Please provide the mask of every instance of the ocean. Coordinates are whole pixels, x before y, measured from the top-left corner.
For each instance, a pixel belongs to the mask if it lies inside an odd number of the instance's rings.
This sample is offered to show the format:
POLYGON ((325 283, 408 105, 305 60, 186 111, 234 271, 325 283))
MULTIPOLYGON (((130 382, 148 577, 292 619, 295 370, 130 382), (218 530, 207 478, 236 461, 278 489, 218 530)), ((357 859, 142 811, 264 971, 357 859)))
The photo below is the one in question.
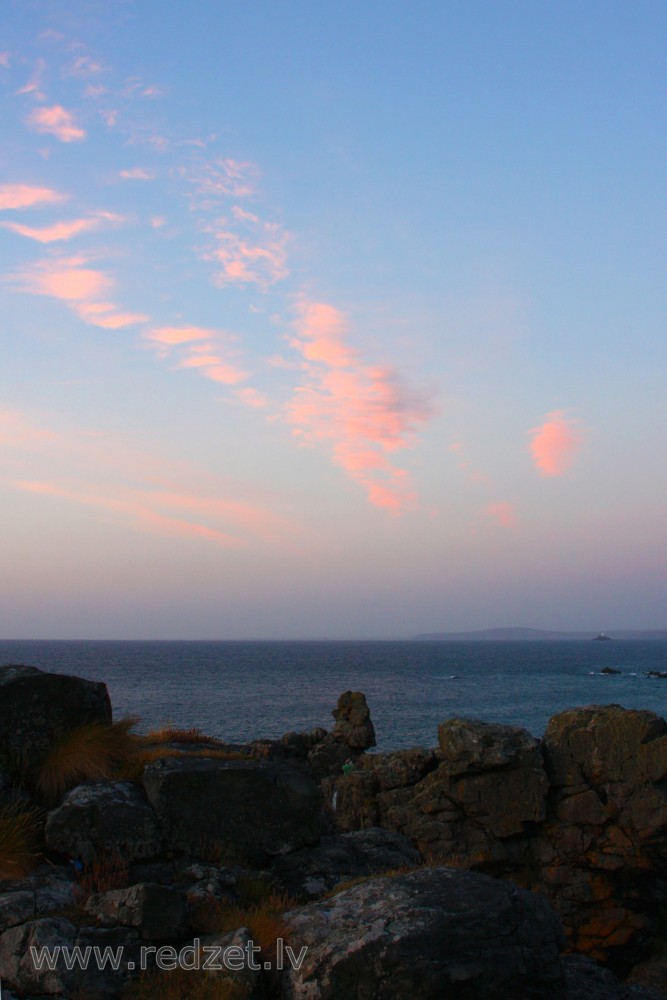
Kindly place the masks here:
POLYGON ((602 641, 507 642, 369 641, 0 641, 0 663, 28 663, 46 670, 73 674, 107 683, 116 719, 129 715, 140 717, 139 731, 168 723, 181 727, 195 727, 232 743, 334 725, 331 713, 341 692, 351 689, 365 692, 375 726, 379 750, 437 745, 437 724, 455 715, 521 726, 540 737, 551 715, 579 705, 616 703, 629 708, 644 708, 664 716, 667 705, 667 681, 645 677, 649 670, 667 670, 667 641, 602 641), (604 666, 621 671, 617 675, 601 675, 604 666))

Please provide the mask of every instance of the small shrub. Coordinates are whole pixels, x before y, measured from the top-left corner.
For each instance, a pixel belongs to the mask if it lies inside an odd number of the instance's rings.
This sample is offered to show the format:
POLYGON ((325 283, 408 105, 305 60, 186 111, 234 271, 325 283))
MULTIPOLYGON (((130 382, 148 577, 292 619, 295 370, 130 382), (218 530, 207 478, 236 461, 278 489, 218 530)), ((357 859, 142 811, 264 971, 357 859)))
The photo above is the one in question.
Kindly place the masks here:
POLYGON ((39 848, 41 837, 41 813, 36 808, 12 804, 0 807, 0 879, 22 878, 35 867, 41 859, 39 848))
POLYGON ((92 722, 68 731, 50 750, 42 762, 34 779, 35 792, 46 805, 54 805, 67 790, 87 780, 101 780, 113 778, 118 769, 136 754, 138 745, 130 731, 137 721, 134 717, 111 723, 92 722))

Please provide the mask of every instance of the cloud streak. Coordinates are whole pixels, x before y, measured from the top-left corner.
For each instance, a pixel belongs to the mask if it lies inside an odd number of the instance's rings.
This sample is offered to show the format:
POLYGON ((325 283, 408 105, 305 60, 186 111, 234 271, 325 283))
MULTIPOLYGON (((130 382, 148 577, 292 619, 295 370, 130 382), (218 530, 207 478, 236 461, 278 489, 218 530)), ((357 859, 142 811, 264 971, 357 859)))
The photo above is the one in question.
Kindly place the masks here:
POLYGON ((563 410, 557 410, 548 414, 541 425, 531 430, 532 439, 530 448, 535 466, 541 475, 547 477, 561 476, 571 467, 581 443, 581 434, 576 421, 565 417, 563 410))
POLYGON ((395 452, 412 447, 417 430, 431 417, 433 410, 429 395, 407 388, 392 369, 364 364, 347 342, 347 326, 344 314, 327 303, 304 301, 299 304, 296 334, 289 340, 290 346, 303 357, 302 369, 305 376, 303 384, 297 387, 286 409, 286 419, 303 444, 329 443, 334 461, 352 479, 364 488, 371 503, 397 514, 417 504, 417 497, 407 472, 393 463, 389 457, 395 452))
POLYGON ((66 200, 67 196, 50 188, 41 186, 34 186, 23 184, 2 184, 0 188, 0 210, 12 210, 26 208, 46 204, 58 203, 66 200))
POLYGON ((249 374, 240 366, 238 358, 239 352, 235 345, 236 338, 222 330, 190 326, 181 327, 160 327, 152 329, 144 335, 147 342, 156 348, 159 355, 164 358, 171 357, 176 353, 176 368, 193 369, 210 380, 229 386, 235 385, 247 379, 249 374))
POLYGON ((107 223, 122 222, 121 217, 112 213, 98 212, 87 217, 60 222, 44 227, 32 227, 21 223, 7 222, 0 224, 5 228, 17 234, 44 244, 61 241, 67 241, 85 232, 97 230, 107 223))
POLYGON ((37 263, 10 277, 21 291, 31 294, 52 297, 63 302, 88 324, 108 329, 116 329, 149 321, 149 317, 145 314, 124 312, 108 298, 114 287, 114 280, 104 272, 88 266, 88 258, 81 256, 53 257, 37 263))

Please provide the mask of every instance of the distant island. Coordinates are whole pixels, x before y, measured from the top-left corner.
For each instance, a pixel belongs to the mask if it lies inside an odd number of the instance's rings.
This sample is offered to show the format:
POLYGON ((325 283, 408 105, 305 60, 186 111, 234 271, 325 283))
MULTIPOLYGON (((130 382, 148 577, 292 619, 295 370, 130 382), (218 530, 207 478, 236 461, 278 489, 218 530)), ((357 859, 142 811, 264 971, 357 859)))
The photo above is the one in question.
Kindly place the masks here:
POLYGON ((577 641, 594 640, 602 637, 620 640, 667 640, 667 629, 647 630, 614 630, 602 632, 594 630, 586 631, 556 631, 527 628, 494 628, 477 631, 463 632, 445 632, 423 633, 415 636, 414 640, 435 641, 552 641, 560 640, 577 641))

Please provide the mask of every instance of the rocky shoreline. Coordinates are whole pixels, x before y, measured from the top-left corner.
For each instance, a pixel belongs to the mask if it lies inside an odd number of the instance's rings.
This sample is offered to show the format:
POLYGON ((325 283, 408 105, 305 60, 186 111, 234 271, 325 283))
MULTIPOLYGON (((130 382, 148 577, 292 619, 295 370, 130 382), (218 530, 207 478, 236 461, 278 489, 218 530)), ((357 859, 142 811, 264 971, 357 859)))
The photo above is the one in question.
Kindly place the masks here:
POLYGON ((190 729, 133 736, 131 722, 114 722, 106 685, 19 665, 0 667, 0 974, 2 1000, 149 1000, 153 997, 231 1000, 432 1000, 530 1000, 656 1000, 667 997, 667 723, 656 714, 609 705, 574 709, 553 717, 541 741, 521 729, 465 719, 443 720, 435 748, 369 754, 376 737, 363 693, 345 691, 334 711, 335 727, 232 746, 190 729))

